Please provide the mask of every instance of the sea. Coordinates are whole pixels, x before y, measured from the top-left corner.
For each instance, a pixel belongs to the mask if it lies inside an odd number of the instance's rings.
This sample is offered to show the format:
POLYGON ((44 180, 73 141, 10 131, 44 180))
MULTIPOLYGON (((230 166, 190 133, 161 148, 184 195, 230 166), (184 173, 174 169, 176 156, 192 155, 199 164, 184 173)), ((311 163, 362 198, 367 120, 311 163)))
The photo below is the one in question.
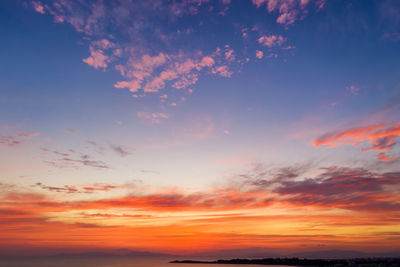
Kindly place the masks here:
MULTIPOLYGON (((75 267, 73 266, 82 267, 199 267, 236 266, 246 267, 263 266, 278 267, 277 265, 247 265, 217 264, 197 264, 175 263, 170 263, 168 262, 175 259, 169 258, 159 258, 155 259, 147 258, 123 257, 62 257, 58 256, 56 257, 10 257, 0 258, 0 267, 11 267, 75 267)), ((279 265, 279 267, 285 267, 286 266, 279 265)))

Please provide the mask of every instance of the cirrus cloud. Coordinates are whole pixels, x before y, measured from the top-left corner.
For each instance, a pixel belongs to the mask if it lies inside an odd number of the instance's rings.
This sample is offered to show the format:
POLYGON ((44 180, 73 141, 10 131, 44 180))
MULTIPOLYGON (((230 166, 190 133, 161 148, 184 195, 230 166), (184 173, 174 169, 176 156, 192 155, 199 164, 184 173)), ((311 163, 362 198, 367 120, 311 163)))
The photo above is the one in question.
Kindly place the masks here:
MULTIPOLYGON (((390 126, 383 124, 379 124, 357 127, 328 133, 313 140, 315 147, 323 146, 328 147, 336 147, 342 145, 352 145, 358 147, 366 142, 368 146, 360 148, 362 152, 374 150, 379 151, 391 151, 397 143, 396 140, 400 135, 400 124, 397 124, 390 126)), ((385 161, 389 161, 390 158, 379 153, 378 160, 385 161)))

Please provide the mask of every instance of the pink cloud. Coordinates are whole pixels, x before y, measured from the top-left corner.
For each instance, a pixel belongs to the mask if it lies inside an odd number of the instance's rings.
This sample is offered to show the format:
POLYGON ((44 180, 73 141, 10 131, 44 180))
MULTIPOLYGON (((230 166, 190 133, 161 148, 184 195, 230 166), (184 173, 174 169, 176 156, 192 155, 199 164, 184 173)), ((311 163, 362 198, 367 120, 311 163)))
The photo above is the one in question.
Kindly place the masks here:
POLYGON ((139 80, 132 80, 130 81, 121 81, 114 84, 114 87, 119 88, 128 88, 130 92, 137 92, 141 87, 141 81, 139 80))
POLYGON ((224 54, 227 61, 230 62, 234 60, 235 60, 234 50, 231 48, 229 47, 231 46, 226 46, 225 48, 225 52, 224 54))
MULTIPOLYGON (((105 70, 110 67, 118 71, 122 77, 114 82, 114 87, 128 89, 137 98, 160 92, 165 89, 187 89, 180 92, 185 92, 195 85, 203 75, 216 75, 228 78, 232 75, 235 68, 234 64, 240 64, 244 62, 238 53, 227 44, 221 49, 217 48, 214 53, 206 53, 199 50, 183 50, 173 46, 177 36, 177 32, 188 32, 184 29, 165 30, 163 25, 153 25, 159 30, 147 33, 147 26, 155 22, 148 17, 141 14, 152 14, 174 20, 179 16, 196 14, 200 12, 210 12, 216 7, 213 1, 204 0, 177 1, 172 4, 164 1, 156 1, 158 4, 135 5, 129 1, 120 1, 112 4, 107 1, 98 1, 94 4, 86 4, 81 1, 74 1, 54 0, 42 5, 40 1, 32 1, 33 8, 39 12, 45 11, 53 16, 56 23, 67 23, 73 26, 75 30, 83 35, 84 42, 88 42, 89 48, 89 55, 81 60, 96 69, 105 70), (135 17, 140 18, 133 26, 131 19, 135 17), (199 8, 206 6, 210 9, 199 8)), ((231 2, 230 0, 220 0, 225 12, 231 2)), ((187 33, 191 33, 197 29, 193 28, 187 33)), ((173 90, 177 94, 181 94, 177 90, 173 90)))
POLYGON ((351 86, 347 86, 346 89, 351 93, 354 95, 357 95, 360 90, 360 88, 358 86, 354 85, 349 85, 351 86))
POLYGON ((215 63, 214 59, 210 56, 206 56, 202 58, 200 65, 203 67, 210 67, 214 65, 215 63))
POLYGON ((325 145, 329 147, 334 147, 341 144, 343 140, 348 140, 352 143, 355 143, 357 141, 362 141, 366 140, 371 133, 378 130, 382 129, 384 125, 382 124, 378 124, 376 125, 371 125, 362 127, 358 127, 344 130, 337 133, 333 132, 334 133, 328 133, 322 136, 315 139, 314 142, 314 146, 319 147, 317 146, 325 145))
POLYGON ((271 48, 273 47, 280 46, 286 41, 286 40, 287 39, 280 35, 268 35, 270 36, 263 35, 265 36, 261 36, 258 40, 258 42, 264 46, 271 48))
POLYGON ((265 3, 266 2, 268 1, 266 0, 252 0, 253 4, 257 6, 258 7, 259 7, 265 3))
POLYGON ((38 136, 40 134, 37 132, 24 132, 24 133, 5 135, 0 135, 0 145, 6 145, 10 147, 13 147, 21 144, 34 137, 38 136))
POLYGON ((41 2, 33 1, 32 4, 35 11, 41 14, 45 14, 45 9, 41 2))
POLYGON ((103 51, 99 49, 96 50, 91 47, 90 49, 90 53, 91 55, 87 58, 83 59, 83 63, 84 62, 93 67, 97 69, 97 68, 101 68, 105 69, 107 66, 108 61, 109 63, 109 57, 105 55, 103 51))
POLYGON ((263 51, 257 50, 256 52, 256 56, 258 59, 262 59, 264 54, 263 51))
MULTIPOLYGON (((314 146, 317 147, 323 145, 329 147, 334 147, 345 144, 352 145, 358 147, 361 143, 365 142, 369 144, 369 146, 361 149, 362 152, 371 151, 371 150, 380 151, 391 151, 396 144, 396 140, 400 135, 400 126, 399 124, 389 127, 385 127, 385 124, 375 124, 377 125, 372 125, 347 129, 337 132, 328 133, 318 138, 314 139, 314 146)), ((381 153, 378 157, 379 160, 384 161, 388 161, 389 158, 386 155, 381 153)))
POLYGON ((225 66, 219 66, 213 69, 212 68, 212 73, 215 74, 217 74, 223 77, 231 77, 231 76, 233 73, 229 70, 228 66, 224 65, 225 66))
POLYGON ((142 119, 148 120, 149 121, 153 124, 157 124, 161 122, 161 120, 170 118, 168 117, 170 116, 164 113, 155 113, 141 112, 137 112, 137 116, 142 119))
POLYGON ((377 160, 383 162, 390 162, 400 160, 400 158, 398 157, 392 156, 388 156, 384 153, 382 152, 377 155, 377 160))
MULTIPOLYGON (((156 56, 144 55, 139 62, 131 60, 126 67, 118 66, 118 68, 123 76, 134 80, 117 82, 114 86, 118 88, 129 88, 131 92, 136 92, 141 89, 146 93, 154 93, 158 92, 167 86, 167 82, 171 81, 170 87, 179 89, 183 89, 195 84, 197 83, 199 72, 205 68, 210 68, 214 66, 215 62, 214 58, 210 55, 197 58, 190 58, 182 55, 176 56, 163 54, 161 53, 156 56), (157 76, 155 74, 157 70, 161 70, 157 76)), ((214 75, 218 73, 226 77, 228 72, 221 69, 220 73, 215 71, 214 75)), ((229 56, 233 57, 230 53, 229 56)))
POLYGON ((315 6, 318 10, 319 9, 323 8, 324 4, 325 4, 326 0, 252 0, 253 4, 260 7, 266 4, 268 12, 278 12, 279 15, 276 21, 277 23, 282 24, 286 26, 293 24, 297 20, 303 16, 299 16, 307 13, 306 7, 313 1, 315 6))
POLYGON ((283 13, 277 18, 277 22, 281 24, 286 24, 284 25, 292 24, 296 21, 298 12, 294 10, 292 10, 292 11, 284 13, 283 13))

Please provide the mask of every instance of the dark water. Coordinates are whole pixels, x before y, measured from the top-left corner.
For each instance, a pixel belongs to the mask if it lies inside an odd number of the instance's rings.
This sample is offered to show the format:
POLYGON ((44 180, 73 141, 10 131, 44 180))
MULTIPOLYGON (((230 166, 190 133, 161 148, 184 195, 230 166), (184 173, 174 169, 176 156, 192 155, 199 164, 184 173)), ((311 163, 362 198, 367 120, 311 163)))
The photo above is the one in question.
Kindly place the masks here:
MULTIPOLYGON (((267 265, 235 265, 197 264, 173 264, 168 262, 175 259, 148 259, 129 257, 30 257, 18 258, 14 257, 12 258, 0 258, 0 267, 11 267, 72 267, 76 266, 81 267, 206 267, 229 266, 244 267, 265 266, 267 265)), ((268 266, 274 266, 273 264, 268 266)))

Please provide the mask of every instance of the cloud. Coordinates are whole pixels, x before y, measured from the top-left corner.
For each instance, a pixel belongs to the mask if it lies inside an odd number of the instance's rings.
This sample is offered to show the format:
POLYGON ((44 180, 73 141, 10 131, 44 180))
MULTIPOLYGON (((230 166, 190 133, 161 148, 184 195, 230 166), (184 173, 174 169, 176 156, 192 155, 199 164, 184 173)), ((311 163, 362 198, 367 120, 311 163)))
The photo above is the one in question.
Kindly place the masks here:
POLYGON ((71 157, 71 155, 66 153, 61 153, 54 151, 52 151, 54 154, 59 156, 57 159, 47 160, 45 162, 50 165, 57 168, 77 168, 85 166, 100 169, 108 169, 110 168, 105 162, 98 160, 94 160, 90 158, 92 157, 86 154, 82 154, 78 157, 71 157))
MULTIPOLYGON (((213 67, 216 63, 214 58, 218 53, 204 56, 188 57, 182 54, 178 55, 166 54, 161 53, 156 56, 151 56, 147 54, 143 55, 139 61, 134 59, 126 66, 118 65, 117 68, 124 77, 130 79, 118 82, 114 85, 117 88, 128 88, 131 92, 135 93, 141 90, 145 93, 156 93, 165 88, 168 84, 172 87, 178 89, 184 89, 197 83, 200 70, 207 69, 211 70, 212 74, 220 75, 224 77, 230 77, 231 73, 226 65, 213 67)), ((227 61, 233 61, 234 57, 231 50, 228 50, 225 55, 227 61)))
POLYGON ((225 59, 229 62, 231 62, 235 60, 234 50, 228 45, 225 46, 225 51, 224 56, 225 54, 225 59))
POLYGON ((33 1, 32 0, 32 4, 35 11, 42 14, 45 14, 44 6, 39 2, 33 1))
POLYGON ((349 85, 351 86, 347 86, 346 89, 351 93, 354 95, 357 95, 360 89, 358 86, 354 85, 349 85))
MULTIPOLYGON (((399 124, 387 127, 385 124, 375 124, 366 126, 347 129, 340 131, 328 133, 313 140, 315 147, 323 146, 330 147, 334 147, 345 144, 354 146, 358 147, 366 142, 369 146, 360 148, 364 152, 373 150, 380 151, 391 151, 396 144, 396 140, 400 135, 400 126, 399 124)), ((383 155, 379 156, 383 159, 383 155)))
POLYGON ((137 116, 142 119, 144 119, 152 123, 153 124, 157 124, 161 122, 161 120, 170 118, 168 117, 170 116, 164 113, 155 113, 141 112, 137 112, 137 116))
POLYGON ((90 51, 90 56, 87 58, 83 59, 83 63, 84 62, 93 67, 97 69, 97 68, 101 68, 105 69, 107 66, 108 61, 109 63, 109 57, 105 55, 104 55, 103 51, 99 49, 98 50, 94 50, 91 46, 90 51))
POLYGON ((6 145, 10 147, 18 146, 19 145, 34 137, 36 137, 40 134, 37 132, 21 132, 23 133, 19 133, 10 135, 0 135, 0 145, 6 145))
POLYGON ((228 66, 224 65, 225 66, 219 66, 213 69, 212 68, 212 73, 215 74, 217 74, 223 77, 231 77, 232 74, 234 74, 230 71, 229 70, 228 66))
POLYGON ((80 133, 80 131, 75 129, 69 128, 65 130, 67 131, 67 132, 72 135, 79 135, 80 133))
POLYGON ((382 152, 377 155, 377 160, 383 162, 392 162, 400 160, 400 157, 392 156, 388 156, 386 153, 382 152))
POLYGON ((264 46, 271 48, 273 47, 280 46, 286 41, 286 40, 287 39, 280 35, 268 35, 270 36, 264 35, 265 36, 261 36, 258 40, 258 42, 264 46))
POLYGON ((251 188, 277 194, 279 201, 290 205, 302 207, 307 206, 313 206, 319 208, 328 209, 337 208, 349 210, 367 210, 371 211, 384 210, 394 211, 400 207, 400 199, 394 195, 394 191, 390 188, 397 188, 400 184, 400 172, 375 173, 362 168, 350 168, 333 166, 328 168, 322 168, 322 173, 312 177, 305 177, 296 169, 293 170, 287 169, 278 175, 271 175, 271 173, 262 169, 249 176, 249 175, 241 176, 243 183, 251 188))
POLYGON ((264 54, 263 53, 262 51, 258 50, 256 52, 256 56, 258 59, 262 59, 264 54))
MULTIPOLYGON (((113 85, 117 88, 127 88, 137 97, 156 93, 166 88, 185 89, 196 84, 201 74, 218 75, 229 78, 233 72, 227 68, 236 62, 234 51, 229 45, 225 45, 224 53, 216 52, 207 54, 198 49, 181 49, 173 45, 177 38, 176 31, 170 27, 165 27, 164 22, 152 19, 153 15, 162 18, 166 18, 173 26, 181 16, 197 14, 200 7, 206 4, 211 5, 211 1, 199 0, 166 2, 157 0, 150 2, 133 3, 129 1, 118 1, 112 4, 105 1, 94 1, 89 4, 85 4, 80 1, 67 1, 57 0, 45 5, 38 1, 33 2, 33 7, 42 6, 41 10, 50 14, 54 17, 56 23, 69 23, 89 41, 89 56, 83 59, 85 63, 97 69, 106 69, 112 66, 121 74, 122 78, 113 85)), ((231 1, 224 1, 222 5, 229 5, 231 1)))
POLYGON ((57 156, 64 157, 68 157, 70 156, 75 153, 71 151, 65 152, 61 152, 54 150, 53 150, 46 148, 44 148, 40 149, 44 152, 48 153, 52 153, 57 156))
POLYGON ((99 183, 84 185, 67 185, 60 187, 52 186, 48 186, 42 183, 38 182, 33 185, 30 186, 33 187, 38 187, 44 190, 60 193, 66 193, 70 194, 73 193, 86 194, 90 194, 98 192, 105 192, 118 189, 132 189, 135 187, 132 185, 115 185, 109 184, 99 183))
POLYGON ((282 24, 286 26, 293 24, 297 19, 302 19, 307 12, 308 12, 307 7, 312 2, 317 10, 318 10, 324 7, 326 0, 252 0, 253 4, 259 7, 266 5, 268 12, 272 13, 273 12, 277 12, 280 14, 276 20, 277 23, 282 24))
POLYGON ((111 247, 128 247, 134 241, 144 247, 171 248, 171 244, 178 244, 175 249, 199 249, 199 243, 206 249, 217 245, 226 248, 226 244, 234 243, 239 247, 272 244, 283 248, 324 244, 329 247, 359 246, 374 240, 379 248, 386 247, 391 250, 396 244, 398 232, 389 230, 396 228, 400 220, 400 199, 397 193, 400 185, 400 172, 374 172, 364 168, 350 168, 335 166, 316 168, 307 164, 274 169, 269 169, 261 165, 255 165, 254 169, 240 174, 218 187, 205 188, 201 191, 190 191, 177 188, 165 189, 132 186, 133 192, 122 196, 114 194, 120 190, 132 188, 121 185, 106 184, 51 186, 39 183, 30 188, 14 186, 0 192, 0 207, 2 240, 7 240, 14 244, 29 246, 37 246, 45 244, 80 245, 88 243, 91 249, 94 242, 105 243, 111 247), (91 198, 90 192, 104 192, 113 192, 106 197, 102 194, 91 198), (132 240, 132 232, 137 233, 132 240))
POLYGON ((119 156, 124 157, 132 154, 132 153, 129 148, 128 148, 121 146, 115 145, 111 145, 111 147, 115 153, 117 153, 119 156))
MULTIPOLYGON (((311 169, 314 173, 319 170, 318 174, 311 176, 306 174, 310 169, 309 165, 301 165, 274 170, 270 170, 258 167, 251 172, 238 175, 236 180, 220 187, 199 192, 185 192, 178 189, 168 190, 155 190, 151 192, 144 190, 120 197, 92 200, 85 200, 63 201, 52 200, 43 195, 30 193, 14 192, 15 188, 11 188, 0 195, 0 199, 7 199, 8 203, 23 204, 28 209, 39 208, 48 212, 52 211, 115 209, 133 208, 137 210, 174 212, 183 211, 229 210, 260 209, 277 205, 283 208, 297 207, 302 208, 306 207, 318 209, 340 209, 352 211, 378 212, 383 211, 398 211, 400 206, 400 199, 397 193, 397 189, 400 185, 400 172, 387 172, 379 173, 370 171, 364 168, 353 168, 334 166, 317 169, 311 169)), ((81 185, 67 185, 60 187, 48 186, 41 183, 32 185, 51 192, 74 193, 92 193, 100 191, 136 188, 132 185, 117 185, 103 184, 81 185)))

